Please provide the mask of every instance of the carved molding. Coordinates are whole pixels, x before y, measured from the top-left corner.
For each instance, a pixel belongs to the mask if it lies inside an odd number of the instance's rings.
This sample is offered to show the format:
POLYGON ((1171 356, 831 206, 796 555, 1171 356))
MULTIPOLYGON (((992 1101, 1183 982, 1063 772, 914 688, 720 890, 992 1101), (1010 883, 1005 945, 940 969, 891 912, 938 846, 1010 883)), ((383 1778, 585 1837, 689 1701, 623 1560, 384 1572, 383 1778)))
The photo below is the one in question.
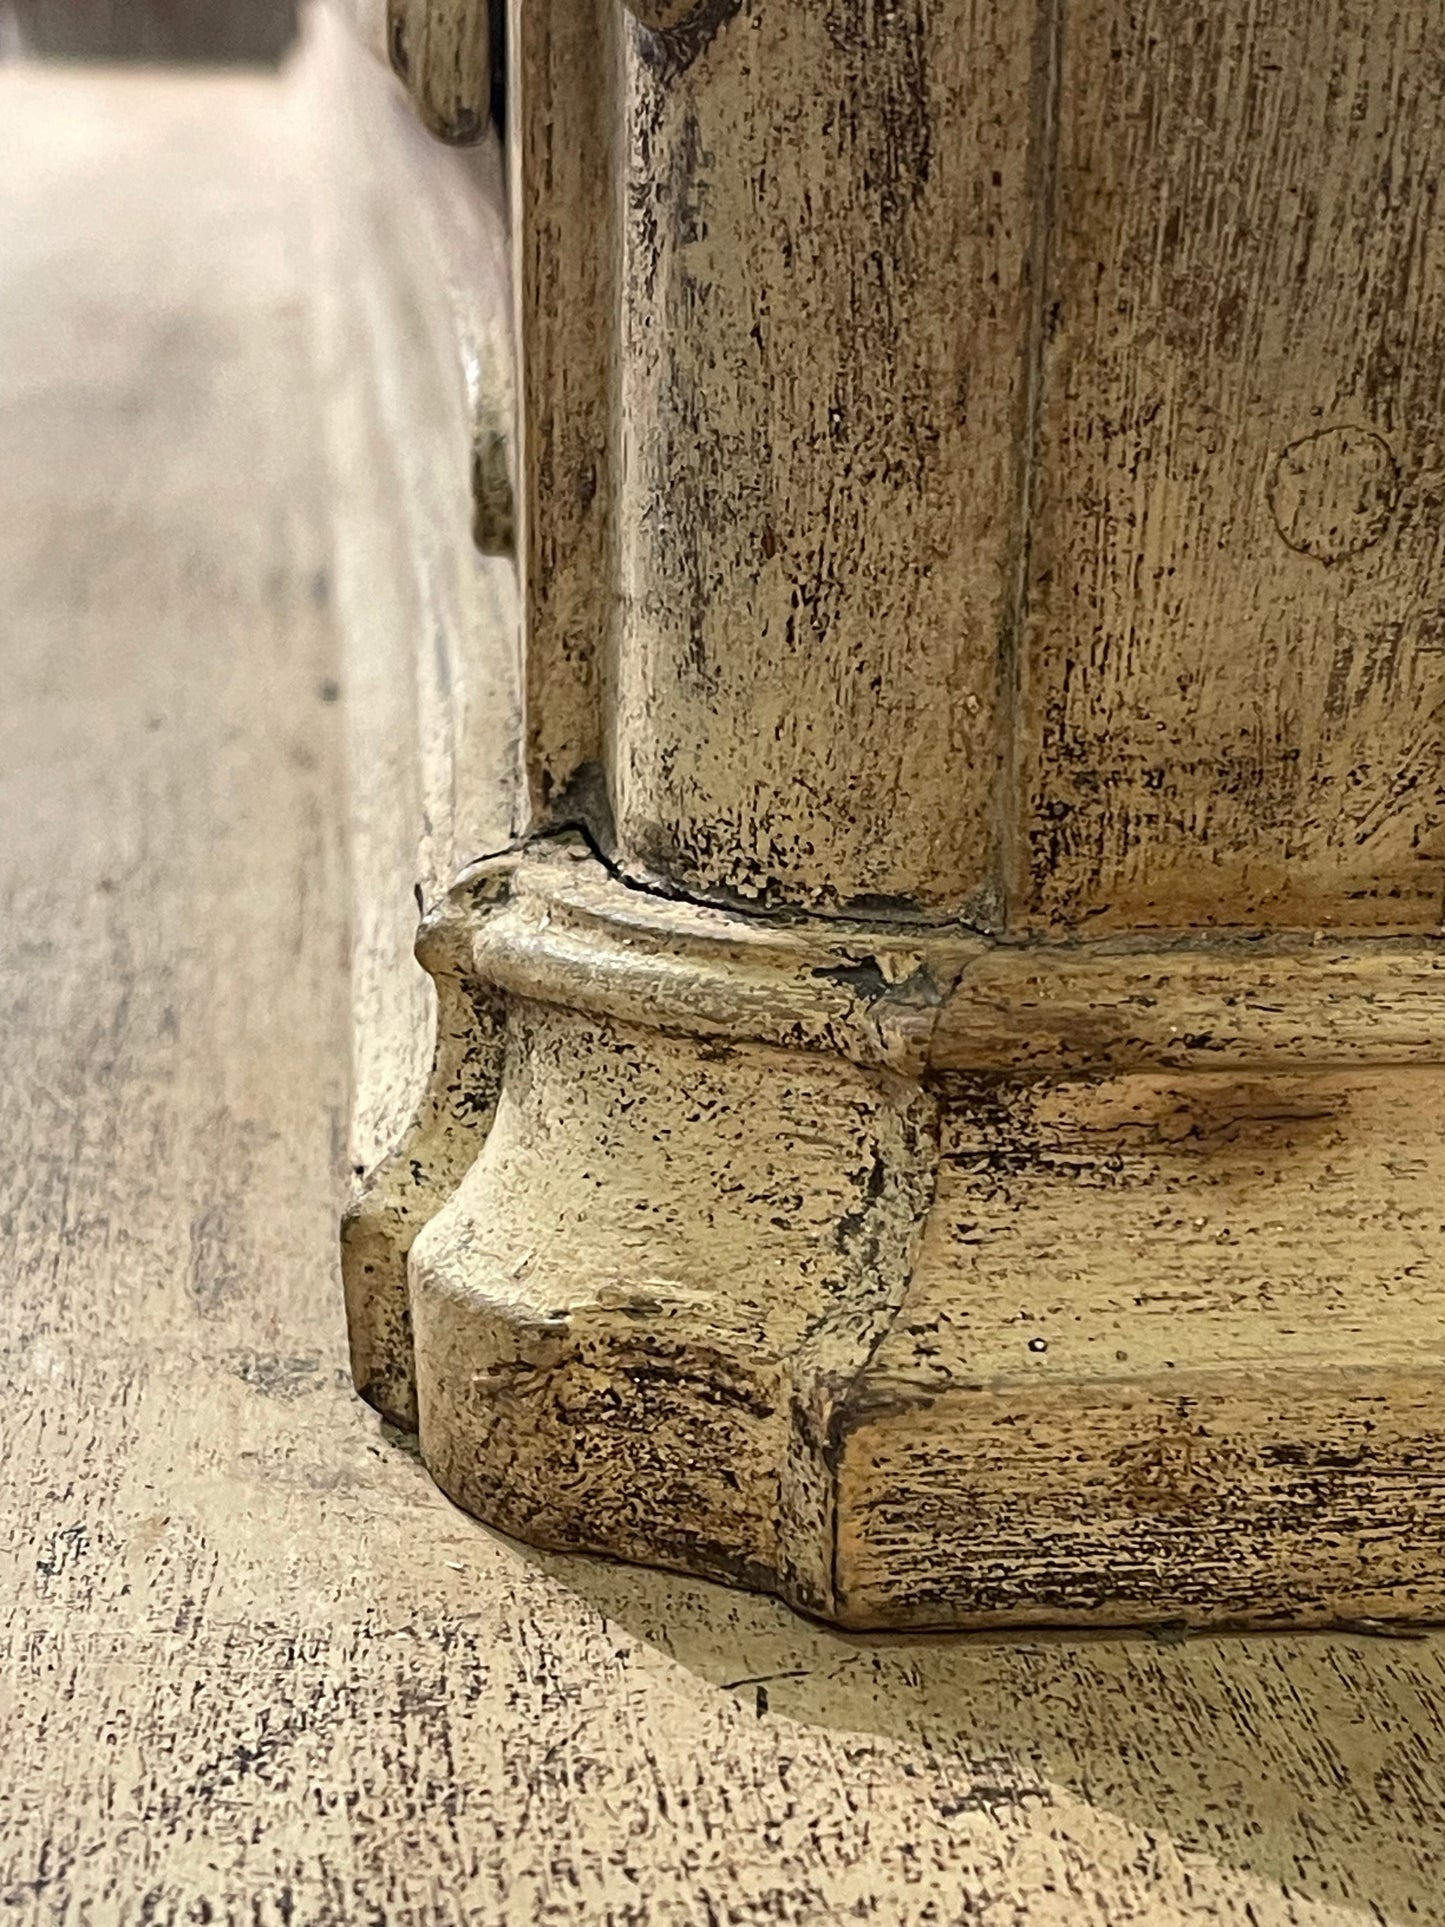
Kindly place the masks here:
POLYGON ((659 895, 628 885, 595 860, 581 840, 561 839, 518 866, 508 908, 478 927, 472 953, 475 973, 505 991, 628 1021, 792 1048, 828 1049, 862 1064, 917 1075, 948 1069, 1042 1074, 1159 1069, 1220 1070, 1445 1063, 1445 939, 1334 940, 1289 934, 1203 935, 1048 945, 996 942, 962 928, 810 918, 781 923, 659 895))
MULTIPOLYGON (((579 839, 562 837, 474 867, 424 923, 417 953, 439 990, 437 1065, 417 1119, 348 1215, 343 1248, 356 1380, 396 1423, 418 1426, 427 1466, 457 1502, 532 1543, 608 1553, 774 1590, 800 1608, 861 1628, 1059 1618, 1095 1623, 1386 1616, 1445 1601, 1445 1539, 1407 1473, 1445 1428, 1445 1383, 1419 1354, 1420 1292, 1409 1335, 1391 1325, 1390 1302, 1438 1239, 1442 1130, 1419 1115, 1445 1095, 1445 1039, 1426 1014, 1442 959, 1434 945, 1076 946, 1049 960, 953 930, 765 921, 652 896, 614 878, 579 839), (1313 1208, 1331 1220, 1345 1204, 1352 1288, 1369 1291, 1357 1251, 1378 1268, 1372 1343, 1340 1350, 1326 1281, 1291 1279, 1303 1255, 1317 1272, 1333 1233, 1301 1252, 1313 1208), (1185 1357, 1166 1355, 1179 1326, 1129 1306, 1142 1236, 1188 1216, 1166 1295, 1197 1296, 1185 1357), (1243 1279, 1279 1295, 1272 1357, 1266 1316, 1242 1342, 1229 1306, 1243 1279), (1283 1508, 1309 1503, 1311 1532, 1282 1563, 1275 1529, 1283 1508), (1369 1547, 1349 1527, 1367 1484, 1372 1523, 1369 1547), (1266 1176, 1286 1160, 1290 1194, 1266 1176)), ((1445 1333, 1445 1295, 1435 1292, 1427 1313, 1445 1333)))

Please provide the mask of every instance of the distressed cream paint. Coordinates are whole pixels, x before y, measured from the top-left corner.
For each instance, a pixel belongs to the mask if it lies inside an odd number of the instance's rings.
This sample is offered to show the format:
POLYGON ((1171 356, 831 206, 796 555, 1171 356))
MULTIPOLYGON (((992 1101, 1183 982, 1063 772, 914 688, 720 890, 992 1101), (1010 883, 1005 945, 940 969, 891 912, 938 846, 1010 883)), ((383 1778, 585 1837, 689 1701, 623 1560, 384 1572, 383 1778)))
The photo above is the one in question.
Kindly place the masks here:
MULTIPOLYGON (((1094 1, 1026 6, 532 3, 510 19, 510 211, 516 434, 504 466, 516 500, 527 812, 516 847, 430 891, 419 955, 439 988, 438 1060, 415 1120, 360 1194, 344 1235, 356 1378, 456 1499, 523 1538, 731 1578, 853 1627, 1150 1622, 1309 1624, 1429 1618, 1444 1611, 1445 1234, 1441 491, 1444 282, 1432 196, 1445 138, 1439 7, 1094 1)), ((409 79, 426 119, 486 10, 432 4, 411 41, 441 50, 409 79)), ((483 779, 459 753, 457 793, 483 779)))

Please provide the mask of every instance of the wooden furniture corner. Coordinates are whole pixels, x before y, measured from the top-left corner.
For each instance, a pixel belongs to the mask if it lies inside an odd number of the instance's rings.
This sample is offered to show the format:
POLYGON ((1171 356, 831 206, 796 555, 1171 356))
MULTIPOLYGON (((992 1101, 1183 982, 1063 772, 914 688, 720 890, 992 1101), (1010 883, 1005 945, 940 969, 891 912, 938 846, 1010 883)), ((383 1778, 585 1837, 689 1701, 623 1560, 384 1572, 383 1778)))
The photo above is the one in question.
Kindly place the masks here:
MULTIPOLYGON (((430 335, 437 362, 471 371, 454 440, 419 457, 467 478, 488 549, 515 547, 515 599, 455 596, 425 635, 363 629, 370 682, 432 677, 438 648, 462 665, 420 741, 452 829, 424 877, 418 958, 435 987, 436 1058, 414 1117, 362 1185, 342 1236, 355 1379, 461 1505, 516 1536, 754 1585, 855 1629, 1020 1624, 1308 1624, 1438 1618, 1445 1609, 1445 786, 1441 501, 1445 267, 1430 207, 1444 142, 1436 5, 1315 14, 1294 0, 995 8, 527 0, 507 20, 507 174, 488 189, 499 270, 442 241, 430 335)), ((432 128, 488 149, 494 22, 477 0, 395 0, 381 38, 432 128)), ((426 265, 380 252, 366 266, 432 298, 426 265)), ((457 525, 427 534, 466 572, 457 525)))

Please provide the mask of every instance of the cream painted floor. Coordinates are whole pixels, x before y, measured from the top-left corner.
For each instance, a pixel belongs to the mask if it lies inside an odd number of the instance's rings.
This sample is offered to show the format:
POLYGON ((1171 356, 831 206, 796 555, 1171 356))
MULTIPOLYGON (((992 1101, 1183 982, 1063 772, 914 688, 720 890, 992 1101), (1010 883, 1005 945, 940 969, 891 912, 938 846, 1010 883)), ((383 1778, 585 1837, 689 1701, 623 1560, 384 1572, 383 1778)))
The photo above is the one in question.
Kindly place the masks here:
POLYGON ((4 1283, 0 1919, 16 1922, 420 1927, 421 1923, 1168 1923, 1445 1923, 1445 1646, 1437 1639, 841 1640, 762 1601, 674 1579, 528 1555, 455 1513, 348 1389, 334 1251, 348 1063, 341 728, 325 469, 312 378, 308 185, 292 97, 275 79, 0 69, 0 903, 4 1283))

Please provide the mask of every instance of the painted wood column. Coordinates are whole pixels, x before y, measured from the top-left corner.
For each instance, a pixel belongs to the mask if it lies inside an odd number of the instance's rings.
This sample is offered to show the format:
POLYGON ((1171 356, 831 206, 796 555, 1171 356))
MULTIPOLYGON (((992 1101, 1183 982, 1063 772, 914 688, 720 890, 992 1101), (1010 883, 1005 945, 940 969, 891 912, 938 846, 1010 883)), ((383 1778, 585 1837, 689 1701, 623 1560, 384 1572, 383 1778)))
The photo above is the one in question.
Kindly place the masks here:
POLYGON ((1430 53, 1445 5, 1308 9, 1295 0, 1034 3, 530 0, 511 9, 508 95, 518 408, 515 450, 529 836, 463 875, 425 922, 420 953, 443 994, 437 1073, 409 1135, 362 1196, 346 1234, 359 1383, 381 1408, 418 1426, 430 1469, 458 1501, 520 1536, 752 1583, 851 1626, 1385 1620, 1445 1609, 1445 1068, 1439 515, 1445 277, 1433 208, 1445 139, 1445 84, 1430 53))
POLYGON ((544 811, 585 782, 611 853, 628 874, 701 899, 756 906, 995 922, 1007 640, 1017 600, 1029 317, 1029 103, 1034 32, 1027 9, 900 14, 875 27, 860 8, 702 7, 660 33, 612 4, 569 11, 563 27, 543 8, 524 10, 517 203, 523 225, 523 328, 533 589, 531 753, 535 794, 544 811), (549 93, 528 112, 526 74, 541 72, 549 93), (537 156, 567 148, 565 183, 537 156), (571 185, 584 174, 585 220, 571 185))

